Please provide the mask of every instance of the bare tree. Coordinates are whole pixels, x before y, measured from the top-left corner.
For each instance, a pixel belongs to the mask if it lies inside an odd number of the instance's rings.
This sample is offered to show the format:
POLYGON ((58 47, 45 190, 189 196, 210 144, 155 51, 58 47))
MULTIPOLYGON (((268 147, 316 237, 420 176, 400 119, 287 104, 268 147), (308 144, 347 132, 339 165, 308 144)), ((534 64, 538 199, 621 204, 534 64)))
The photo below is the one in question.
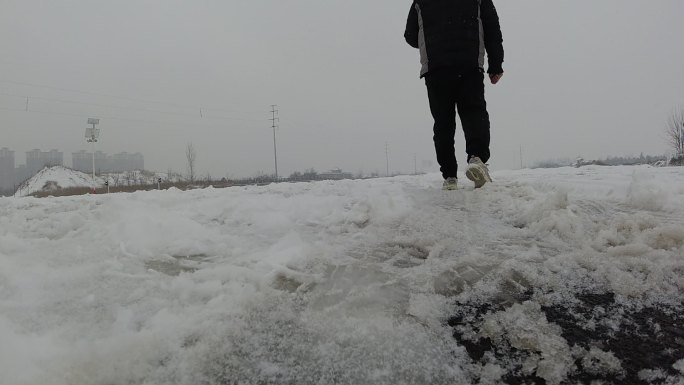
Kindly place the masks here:
POLYGON ((125 175, 125 179, 127 184, 127 186, 131 186, 132 183, 135 183, 135 173, 131 171, 127 171, 125 175))
POLYGON ((186 149, 186 155, 188 171, 188 178, 190 182, 194 182, 195 176, 196 153, 196 152, 192 143, 188 143, 186 149))
POLYGON ((666 139, 671 148, 675 151, 677 158, 680 158, 684 157, 684 110, 680 108, 676 108, 672 113, 667 121, 666 134, 666 139))

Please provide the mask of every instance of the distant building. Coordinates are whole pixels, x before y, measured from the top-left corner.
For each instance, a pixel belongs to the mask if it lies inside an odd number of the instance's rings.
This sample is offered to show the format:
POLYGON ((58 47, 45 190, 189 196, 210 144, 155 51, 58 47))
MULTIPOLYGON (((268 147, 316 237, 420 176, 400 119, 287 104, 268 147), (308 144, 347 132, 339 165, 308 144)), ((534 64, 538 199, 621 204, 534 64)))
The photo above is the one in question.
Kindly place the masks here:
POLYGON ((330 171, 326 173, 324 173, 318 174, 318 179, 323 180, 336 180, 349 179, 353 179, 353 175, 351 173, 345 172, 344 172, 340 169, 334 169, 330 171))
POLYGON ((112 168, 118 172, 130 171, 134 169, 131 159, 130 154, 126 152, 122 152, 112 156, 112 168))
POLYGON ((72 168, 75 170, 87 173, 92 171, 92 157, 91 153, 87 153, 87 152, 83 150, 78 152, 72 153, 72 168))
POLYGON ((140 153, 135 153, 131 155, 131 160, 133 168, 133 169, 138 170, 144 170, 144 158, 142 154, 140 153))
POLYGON ((44 168, 54 166, 63 166, 63 153, 54 149, 47 152, 43 152, 39 149, 36 149, 26 152, 26 163, 27 171, 30 175, 34 175, 44 168))
POLYGON ((15 178, 15 152, 10 150, 7 148, 2 148, 0 151, 0 190, 3 191, 13 189, 16 183, 15 178))
POLYGON ((15 185, 17 186, 21 185, 24 181, 28 180, 28 179, 33 176, 28 172, 28 169, 26 165, 18 165, 15 169, 15 185))
MULTIPOLYGON (((119 153, 111 156, 100 151, 95 151, 95 171, 99 173, 104 172, 124 172, 138 170, 144 170, 144 158, 142 154, 138 153, 132 154, 125 152, 119 153)), ((91 174, 93 166, 92 153, 82 151, 72 153, 72 169, 91 174)))
MULTIPOLYGON (((112 171, 111 166, 110 157, 106 154, 101 151, 96 151, 94 160, 95 170, 97 173, 108 172, 112 171)), ((92 157, 91 162, 90 172, 92 172, 92 157)))
POLYGON ((44 167, 60 166, 64 166, 63 152, 59 151, 55 149, 53 149, 48 152, 44 153, 45 164, 44 167))
POLYGON ((42 152, 38 149, 34 149, 34 150, 26 152, 26 166, 30 173, 35 173, 42 169, 41 164, 42 164, 41 157, 42 152))

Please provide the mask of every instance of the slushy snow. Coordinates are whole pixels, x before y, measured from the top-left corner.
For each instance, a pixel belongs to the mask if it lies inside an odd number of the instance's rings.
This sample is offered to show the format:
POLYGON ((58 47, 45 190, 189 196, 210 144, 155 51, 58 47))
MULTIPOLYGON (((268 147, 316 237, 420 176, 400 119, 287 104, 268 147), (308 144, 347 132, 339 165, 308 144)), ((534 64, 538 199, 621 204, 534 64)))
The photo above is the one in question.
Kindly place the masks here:
MULTIPOLYGON (((682 306, 684 286, 684 168, 592 167, 494 172, 494 183, 476 191, 462 178, 460 190, 443 192, 438 174, 367 180, 306 183, 185 191, 174 190, 57 198, 1 198, 0 203, 0 385, 183 384, 449 384, 498 383, 506 373, 507 360, 474 363, 446 323, 461 302, 496 299, 508 307, 486 313, 481 327, 462 329, 474 339, 487 337, 533 353, 521 366, 552 384, 560 383, 575 370, 577 360, 596 372, 620 373, 624 366, 611 351, 574 347, 540 309, 548 303, 573 303, 578 292, 612 292, 624 306, 682 306), (515 292, 536 293, 518 302, 515 292)), ((641 376, 680 381, 658 367, 641 376)), ((586 329, 596 320, 579 318, 586 329)), ((680 360, 670 370, 684 371, 680 360)), ((610 320, 619 326, 619 313, 610 320)))

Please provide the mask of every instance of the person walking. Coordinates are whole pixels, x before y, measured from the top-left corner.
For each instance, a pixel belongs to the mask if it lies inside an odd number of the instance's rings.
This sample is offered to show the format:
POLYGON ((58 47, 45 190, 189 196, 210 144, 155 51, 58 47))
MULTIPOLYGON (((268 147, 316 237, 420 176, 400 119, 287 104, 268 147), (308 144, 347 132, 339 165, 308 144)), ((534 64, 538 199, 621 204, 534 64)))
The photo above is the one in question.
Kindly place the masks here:
POLYGON ((455 154, 454 139, 456 126, 455 117, 457 109, 461 121, 466 143, 467 163, 466 176, 479 188, 491 180, 486 164, 490 157, 490 122, 484 94, 484 64, 486 51, 488 62, 487 74, 492 84, 498 84, 504 73, 502 66, 504 59, 503 39, 497 12, 492 0, 414 0, 409 13, 404 36, 408 44, 419 49, 421 67, 420 78, 425 78, 430 108, 434 121, 434 141, 437 158, 444 181, 444 190, 455 190, 457 186, 457 174, 458 166, 455 154))

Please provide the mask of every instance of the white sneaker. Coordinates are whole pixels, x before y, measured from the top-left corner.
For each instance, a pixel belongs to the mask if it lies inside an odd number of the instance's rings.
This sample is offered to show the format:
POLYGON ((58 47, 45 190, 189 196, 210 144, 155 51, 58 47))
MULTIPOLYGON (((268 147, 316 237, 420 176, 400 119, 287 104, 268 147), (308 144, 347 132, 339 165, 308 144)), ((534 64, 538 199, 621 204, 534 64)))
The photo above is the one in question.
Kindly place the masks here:
POLYGON ((481 188, 484 184, 488 182, 493 182, 489 174, 487 166, 483 163, 479 157, 472 157, 469 162, 466 172, 466 177, 475 183, 475 188, 481 188))
POLYGON ((443 183, 443 190, 456 190, 457 188, 457 178, 455 177, 448 177, 443 183))

